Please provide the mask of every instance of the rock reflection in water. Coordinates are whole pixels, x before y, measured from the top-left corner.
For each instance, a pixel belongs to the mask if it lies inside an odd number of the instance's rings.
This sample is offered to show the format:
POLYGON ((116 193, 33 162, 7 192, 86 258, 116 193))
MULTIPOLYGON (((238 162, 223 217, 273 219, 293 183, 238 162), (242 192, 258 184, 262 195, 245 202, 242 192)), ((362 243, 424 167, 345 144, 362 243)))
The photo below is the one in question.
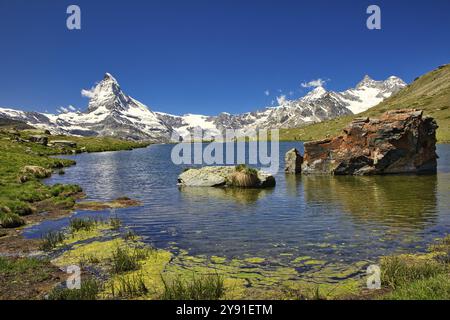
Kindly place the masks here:
POLYGON ((313 205, 340 207, 342 211, 351 214, 356 223, 378 222, 389 226, 412 228, 422 228, 428 223, 435 222, 437 201, 436 197, 437 179, 435 175, 418 176, 410 175, 394 175, 392 176, 373 176, 369 177, 347 176, 302 176, 302 182, 304 189, 306 202, 313 205))
POLYGON ((242 204, 253 204, 273 192, 273 189, 259 189, 237 188, 196 187, 195 187, 179 187, 180 190, 183 197, 188 200, 191 199, 195 200, 208 199, 214 198, 219 200, 235 202, 242 204))

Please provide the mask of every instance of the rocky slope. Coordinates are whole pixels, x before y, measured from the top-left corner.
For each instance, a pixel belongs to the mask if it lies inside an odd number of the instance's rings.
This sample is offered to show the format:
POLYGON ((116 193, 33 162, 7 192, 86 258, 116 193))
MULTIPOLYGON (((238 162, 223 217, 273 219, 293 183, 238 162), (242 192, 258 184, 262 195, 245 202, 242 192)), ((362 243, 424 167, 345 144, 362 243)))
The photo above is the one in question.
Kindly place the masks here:
POLYGON ((326 91, 323 87, 317 87, 302 98, 294 100, 287 100, 283 97, 278 99, 278 106, 266 108, 262 110, 235 115, 227 113, 222 113, 217 116, 207 116, 187 114, 183 116, 179 116, 162 113, 157 113, 163 121, 169 124, 179 134, 183 137, 187 137, 196 128, 202 128, 212 135, 218 134, 225 129, 257 129, 294 128, 335 118, 341 116, 359 113, 370 108, 404 88, 407 84, 399 78, 393 76, 384 81, 376 81, 365 75, 363 80, 354 88, 341 92, 326 91))
MULTIPOLYGON (((357 116, 377 117, 389 110, 395 110, 409 108, 414 108, 423 110, 425 115, 429 115, 433 117, 439 126, 437 133, 437 138, 438 142, 450 142, 450 63, 439 67, 415 79, 416 80, 396 94, 384 100, 376 106, 365 111, 357 116)), ((346 124, 352 121, 355 115, 347 115, 319 123, 308 125, 303 127, 284 129, 279 133, 282 140, 300 140, 305 141, 321 139, 338 134, 346 124)))
POLYGON ((147 106, 124 93, 117 81, 111 74, 106 73, 103 79, 91 90, 84 90, 84 94, 90 98, 86 112, 68 111, 57 115, 32 112, 27 112, 6 108, 0 108, 0 117, 24 122, 38 128, 49 129, 52 133, 86 136, 110 136, 132 140, 148 140, 158 142, 166 142, 172 139, 189 138, 195 128, 200 128, 212 136, 222 133, 225 129, 243 129, 243 131, 254 129, 293 128, 298 127, 364 111, 402 89, 406 84, 400 79, 396 77, 391 77, 384 81, 374 81, 367 76, 354 88, 341 92, 326 91, 323 87, 317 87, 305 96, 296 100, 287 100, 283 97, 278 98, 278 106, 266 108, 262 110, 235 115, 224 113, 214 116, 187 114, 183 116, 178 116, 160 112, 153 112, 147 106))

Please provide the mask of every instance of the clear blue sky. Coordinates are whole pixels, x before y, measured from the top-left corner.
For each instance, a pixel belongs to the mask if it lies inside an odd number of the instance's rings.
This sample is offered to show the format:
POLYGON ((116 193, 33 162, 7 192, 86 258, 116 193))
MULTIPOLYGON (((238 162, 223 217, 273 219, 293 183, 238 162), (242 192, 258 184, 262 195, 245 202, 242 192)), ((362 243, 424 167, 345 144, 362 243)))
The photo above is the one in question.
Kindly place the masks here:
POLYGON ((280 90, 286 93, 293 90, 295 98, 307 92, 299 84, 318 78, 329 79, 326 88, 333 90, 343 90, 356 84, 366 73, 378 80, 396 74, 409 83, 417 76, 450 61, 450 0, 409 1, 395 0, 324 1, 204 0, 112 1, 56 0, 50 1, 0 0, 0 105, 32 110, 54 112, 57 107, 71 105, 84 109, 89 101, 81 96, 80 89, 89 88, 108 71, 117 78, 125 92, 156 110, 178 114, 187 113, 215 114, 221 111, 236 113, 253 110, 270 104, 280 90), (79 4, 82 12, 82 31, 69 31, 66 27, 66 7, 71 4, 79 4), (371 31, 366 28, 366 7, 371 4, 378 4, 382 11, 382 30, 371 31))

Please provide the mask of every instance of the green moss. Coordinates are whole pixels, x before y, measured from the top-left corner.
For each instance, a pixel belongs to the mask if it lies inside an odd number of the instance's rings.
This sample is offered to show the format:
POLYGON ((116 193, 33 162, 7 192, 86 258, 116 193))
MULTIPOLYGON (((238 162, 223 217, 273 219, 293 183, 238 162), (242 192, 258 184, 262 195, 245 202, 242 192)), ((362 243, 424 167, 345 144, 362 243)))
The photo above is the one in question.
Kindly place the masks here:
POLYGON ((92 243, 84 244, 78 244, 73 246, 73 248, 65 252, 60 256, 53 260, 52 261, 55 265, 60 266, 66 266, 79 263, 88 257, 90 258, 94 258, 99 261, 104 262, 112 257, 114 250, 119 246, 124 245, 124 240, 120 239, 115 239, 107 241, 93 241, 92 243))
POLYGON ((264 262, 265 260, 264 258, 256 257, 253 257, 249 258, 245 258, 244 261, 250 263, 255 264, 259 264, 264 262))
POLYGON ((291 262, 295 264, 302 263, 305 261, 313 259, 309 256, 301 256, 296 258, 291 262))
POLYGON ((70 232, 66 237, 63 243, 65 245, 69 245, 85 241, 90 239, 102 237, 104 231, 109 230, 112 228, 108 225, 110 224, 102 223, 98 223, 93 227, 89 229, 78 229, 80 230, 70 232))
POLYGON ((147 257, 140 261, 140 265, 139 269, 119 275, 114 275, 106 285, 106 291, 102 294, 106 297, 123 296, 132 295, 133 297, 140 296, 154 299, 161 295, 164 289, 164 284, 161 276, 165 269, 167 264, 171 261, 172 255, 170 252, 162 250, 155 250, 150 252, 147 257), (134 288, 149 288, 152 290, 134 290, 134 288))
POLYGON ((324 260, 320 260, 310 259, 312 260, 307 260, 303 262, 306 265, 322 265, 326 263, 326 261, 324 260))
POLYGON ((357 279, 347 279, 349 280, 344 280, 337 283, 318 283, 302 281, 291 281, 286 283, 287 290, 285 294, 287 298, 301 300, 325 300, 344 299, 358 294, 361 290, 361 281, 357 279))
POLYGON ((221 264, 225 263, 227 259, 224 257, 215 256, 211 256, 210 258, 213 263, 217 264, 221 264))

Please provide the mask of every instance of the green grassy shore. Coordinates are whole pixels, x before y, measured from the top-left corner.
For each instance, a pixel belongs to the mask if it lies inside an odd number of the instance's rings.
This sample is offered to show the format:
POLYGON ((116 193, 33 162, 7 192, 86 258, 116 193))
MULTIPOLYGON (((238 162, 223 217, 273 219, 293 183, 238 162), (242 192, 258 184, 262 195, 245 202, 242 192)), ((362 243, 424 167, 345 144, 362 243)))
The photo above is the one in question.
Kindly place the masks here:
POLYGON ((127 150, 148 146, 148 143, 142 143, 126 141, 110 138, 88 138, 46 135, 36 130, 27 130, 17 131, 9 129, 0 129, 0 227, 6 228, 17 227, 25 224, 27 216, 43 212, 59 210, 71 210, 75 204, 75 199, 81 196, 82 189, 76 185, 60 185, 48 186, 42 183, 40 179, 48 177, 52 174, 64 174, 64 168, 75 164, 74 160, 58 159, 50 156, 65 154, 72 154, 84 152, 93 152, 127 150), (30 137, 38 134, 45 136, 49 139, 49 146, 29 141, 30 137), (51 146, 52 142, 61 140, 75 142, 76 146, 55 145, 51 146))

